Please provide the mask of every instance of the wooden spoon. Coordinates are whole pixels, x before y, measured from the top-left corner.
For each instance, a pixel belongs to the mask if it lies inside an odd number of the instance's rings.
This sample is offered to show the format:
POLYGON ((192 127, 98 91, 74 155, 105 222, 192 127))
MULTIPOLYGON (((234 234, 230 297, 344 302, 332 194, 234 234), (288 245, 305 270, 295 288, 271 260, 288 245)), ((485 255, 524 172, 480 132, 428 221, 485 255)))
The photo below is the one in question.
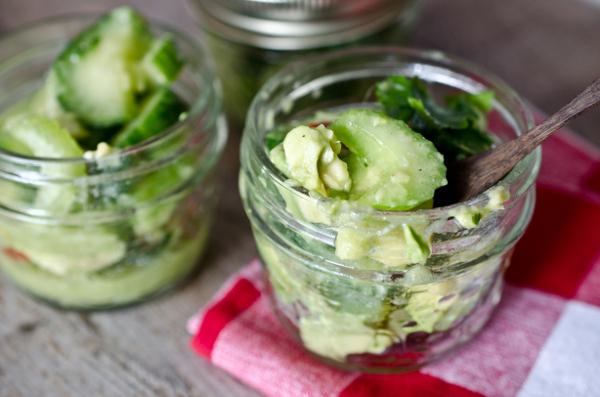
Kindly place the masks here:
POLYGON ((481 193, 492 186, 508 173, 514 166, 531 152, 555 131, 559 129, 572 119, 600 102, 600 77, 570 102, 540 124, 514 140, 502 143, 491 150, 448 165, 448 189, 443 194, 443 204, 448 204, 469 199, 481 193))

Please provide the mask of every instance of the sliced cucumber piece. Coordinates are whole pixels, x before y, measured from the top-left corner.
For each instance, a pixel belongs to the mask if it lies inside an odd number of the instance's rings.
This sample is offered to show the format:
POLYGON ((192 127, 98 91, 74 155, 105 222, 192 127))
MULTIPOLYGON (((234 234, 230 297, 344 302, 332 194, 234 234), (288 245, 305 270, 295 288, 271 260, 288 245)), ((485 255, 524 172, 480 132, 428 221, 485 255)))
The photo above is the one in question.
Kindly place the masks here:
MULTIPOLYGON (((9 117, 3 122, 0 142, 6 150, 18 150, 18 154, 31 155, 38 157, 55 158, 82 157, 83 151, 72 136, 54 120, 41 115, 24 113, 9 117)), ((59 168, 63 171, 59 174, 62 176, 77 176, 82 175, 82 169, 72 165, 63 165, 59 168)))
MULTIPOLYGON (((50 72, 43 85, 38 89, 29 95, 19 101, 4 111, 0 117, 0 124, 5 120, 13 116, 24 114, 35 114, 45 116, 54 119, 76 139, 84 139, 89 136, 89 132, 79 122, 74 114, 65 111, 60 104, 56 96, 56 79, 54 73, 50 72)), ((25 154, 18 150, 12 150, 15 152, 25 154)))
POLYGON ((64 128, 77 140, 89 138, 90 132, 80 123, 75 114, 65 111, 58 100, 57 95, 57 84, 55 74, 51 71, 42 87, 32 95, 28 104, 28 111, 34 113, 46 116, 56 120, 64 128))
POLYGON ((179 97, 166 87, 160 88, 145 101, 142 107, 140 114, 113 138, 112 145, 119 148, 128 147, 140 143, 163 131, 179 120, 179 118, 186 109, 186 105, 179 97))
POLYGON ((352 181, 352 187, 349 198, 381 210, 410 210, 432 199, 435 190, 447 183, 445 176, 446 170, 443 161, 443 157, 432 144, 421 135, 413 131, 403 122, 389 117, 382 113, 368 109, 352 109, 341 114, 330 126, 339 140, 353 153, 346 159, 352 181))
POLYGON ((100 18, 97 22, 74 38, 54 62, 53 68, 57 81, 57 93, 59 101, 65 109, 74 113, 85 123, 93 127, 104 128, 122 124, 133 118, 137 112, 136 96, 139 85, 135 72, 136 66, 148 49, 152 40, 152 35, 144 18, 130 7, 119 7, 100 18))
POLYGON ((0 148, 6 151, 13 153, 29 156, 33 154, 29 146, 20 140, 16 139, 9 134, 2 131, 0 134, 0 148))
POLYGON ((175 80, 183 66, 184 62, 178 52, 173 37, 166 35, 156 40, 155 40, 147 54, 144 57, 142 61, 142 68, 150 82, 154 85, 167 85, 175 80))
MULTIPOLYGON (((55 158, 64 158, 81 157, 84 153, 72 136, 55 121, 44 116, 33 114, 20 114, 8 118, 3 124, 0 133, 0 148, 21 154, 38 157, 55 158)), ((76 198, 76 192, 74 186, 66 184, 55 184, 39 187, 36 198, 36 206, 52 212, 64 213, 69 211, 76 198)), ((85 175, 86 171, 84 164, 66 164, 51 164, 42 166, 41 172, 47 176, 71 178, 85 175)))

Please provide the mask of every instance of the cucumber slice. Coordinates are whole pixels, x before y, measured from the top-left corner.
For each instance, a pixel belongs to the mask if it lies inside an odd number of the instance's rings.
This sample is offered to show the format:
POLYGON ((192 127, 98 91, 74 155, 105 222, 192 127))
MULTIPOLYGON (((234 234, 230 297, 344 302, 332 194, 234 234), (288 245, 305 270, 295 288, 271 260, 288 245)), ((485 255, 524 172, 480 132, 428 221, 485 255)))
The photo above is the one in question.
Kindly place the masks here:
POLYGON ((140 114, 113 138, 112 142, 112 146, 121 148, 131 146, 142 142, 163 131, 179 120, 179 118, 186 109, 186 105, 179 97, 166 87, 160 88, 145 101, 142 107, 140 114))
POLYGON ((74 38, 54 62, 53 68, 57 81, 57 93, 59 101, 65 109, 74 113, 85 123, 95 128, 106 128, 122 124, 133 118, 137 112, 136 95, 139 89, 139 84, 134 73, 138 62, 147 51, 153 38, 147 23, 142 16, 129 7, 119 7, 100 18, 97 22, 74 38))
POLYGON ((2 132, 0 135, 0 148, 6 151, 23 155, 30 156, 33 154, 29 146, 20 140, 18 140, 11 136, 10 134, 2 132))
MULTIPOLYGON (((0 129, 0 148, 25 155, 50 158, 58 158, 81 157, 84 153, 72 136, 55 121, 44 116, 33 114, 20 114, 9 117, 5 120, 0 129)), ((74 186, 67 184, 54 184, 43 186, 38 189, 35 206, 56 213, 65 213, 69 211, 76 198, 76 192, 74 186)), ((44 165, 40 171, 48 176, 71 178, 85 175, 86 171, 83 164, 67 164, 44 165)))
POLYGON ((175 43, 172 37, 167 35, 155 40, 147 54, 144 57, 142 61, 142 68, 150 82, 154 85, 167 85, 174 81, 177 77, 184 64, 183 60, 178 53, 175 43))
MULTIPOLYGON (((5 120, 13 116, 24 114, 35 114, 45 116, 55 120, 64 128, 76 139, 84 139, 89 136, 89 132, 79 122, 74 114, 65 111, 60 104, 56 96, 56 77, 51 71, 44 83, 40 88, 16 103, 4 111, 0 117, 0 125, 5 120)), ((11 150, 14 152, 22 154, 32 154, 30 153, 25 153, 21 150, 11 150)))
POLYGON ((352 185, 349 198, 381 210, 410 210, 432 199, 435 190, 447 183, 445 176, 446 170, 443 161, 443 157, 432 144, 421 135, 413 131, 402 121, 393 119, 380 112, 368 109, 352 109, 341 114, 330 126, 336 136, 352 153, 347 159, 352 185))
MULTIPOLYGON (((31 155, 38 157, 55 158, 80 157, 83 155, 83 151, 69 132, 60 126, 57 121, 41 115, 24 113, 9 117, 3 122, 0 143, 5 150, 15 150, 18 154, 31 155)), ((56 168, 62 170, 59 176, 77 176, 82 175, 82 171, 81 167, 66 164, 56 168)))
POLYGON ((30 97, 27 108, 29 112, 46 116, 56 120, 64 128, 76 139, 79 140, 88 138, 90 134, 78 120, 75 114, 65 111, 58 100, 57 95, 57 87, 56 76, 51 70, 43 86, 30 97))

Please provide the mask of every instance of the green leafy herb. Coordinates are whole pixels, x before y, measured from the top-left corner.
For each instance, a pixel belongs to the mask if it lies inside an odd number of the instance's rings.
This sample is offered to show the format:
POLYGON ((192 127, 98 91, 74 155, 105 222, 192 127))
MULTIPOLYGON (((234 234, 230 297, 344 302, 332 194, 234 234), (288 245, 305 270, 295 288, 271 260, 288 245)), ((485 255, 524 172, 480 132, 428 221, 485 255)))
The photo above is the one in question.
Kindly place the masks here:
POLYGON ((486 91, 476 94, 463 93, 447 97, 445 101, 445 106, 437 103, 431 98, 423 81, 416 77, 410 78, 403 76, 393 76, 377 84, 375 95, 389 116, 403 120, 413 129, 432 141, 438 150, 443 153, 446 159, 453 160, 464 158, 488 150, 493 142, 490 136, 486 131, 487 125, 487 119, 486 114, 491 110, 494 97, 493 91, 486 91))
POLYGON ((265 142, 267 147, 269 151, 271 150, 283 142, 285 135, 283 135, 278 131, 276 132, 272 132, 267 134, 265 138, 265 142))

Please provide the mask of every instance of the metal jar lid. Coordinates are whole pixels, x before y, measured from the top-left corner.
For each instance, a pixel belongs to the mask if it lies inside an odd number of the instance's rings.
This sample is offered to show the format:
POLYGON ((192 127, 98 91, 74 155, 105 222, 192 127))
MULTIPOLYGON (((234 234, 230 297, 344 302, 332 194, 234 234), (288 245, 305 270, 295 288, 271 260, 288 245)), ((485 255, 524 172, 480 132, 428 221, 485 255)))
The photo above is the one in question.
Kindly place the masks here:
POLYGON ((203 28, 217 35, 233 41, 257 47, 278 50, 296 50, 316 48, 350 42, 378 31, 398 21, 399 18, 412 10, 417 0, 189 0, 198 12, 203 28))

